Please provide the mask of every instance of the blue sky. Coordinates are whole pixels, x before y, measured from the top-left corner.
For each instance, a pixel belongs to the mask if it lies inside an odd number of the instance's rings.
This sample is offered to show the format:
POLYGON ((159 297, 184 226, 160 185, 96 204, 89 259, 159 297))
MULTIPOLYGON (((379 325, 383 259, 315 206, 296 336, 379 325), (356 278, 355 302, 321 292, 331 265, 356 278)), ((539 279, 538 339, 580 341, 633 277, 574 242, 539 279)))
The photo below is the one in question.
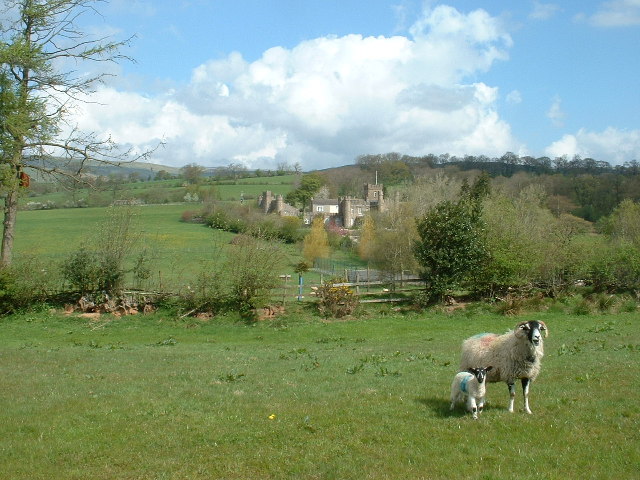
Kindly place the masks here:
POLYGON ((578 155, 620 164, 640 157, 640 0, 505 1, 335 0, 112 0, 99 8, 103 16, 83 18, 87 29, 117 37, 137 36, 126 51, 137 62, 120 64, 114 77, 93 96, 100 101, 77 110, 79 128, 97 131, 137 150, 165 141, 151 161, 177 167, 189 163, 212 166, 240 163, 250 168, 275 168, 279 163, 300 164, 304 170, 351 164, 358 154, 396 152, 409 155, 442 154, 500 156, 507 151, 536 156, 578 155))

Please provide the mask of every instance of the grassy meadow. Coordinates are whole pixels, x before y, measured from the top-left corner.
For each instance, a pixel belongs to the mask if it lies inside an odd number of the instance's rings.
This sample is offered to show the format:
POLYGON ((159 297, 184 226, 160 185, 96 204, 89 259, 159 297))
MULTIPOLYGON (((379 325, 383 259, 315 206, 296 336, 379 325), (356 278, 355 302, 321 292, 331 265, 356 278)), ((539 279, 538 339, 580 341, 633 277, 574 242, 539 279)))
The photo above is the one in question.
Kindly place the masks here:
MULTIPOLYGON (((152 273, 148 287, 177 291, 210 261, 219 257, 225 245, 236 235, 212 229, 200 224, 185 223, 180 221, 182 212, 200 207, 187 204, 134 206, 134 234, 137 238, 135 252, 144 250, 149 257, 152 273)), ((15 246, 15 257, 17 261, 33 257, 43 261, 59 262, 94 236, 108 234, 100 225, 106 220, 108 208, 85 208, 23 211, 19 213, 16 229, 15 246)), ((293 274, 295 264, 301 261, 301 254, 297 246, 283 245, 289 262, 283 269, 283 274, 293 274)), ((311 272, 308 277, 315 278, 311 272)))
POLYGON ((637 313, 574 316, 556 306, 541 314, 510 318, 475 309, 453 313, 412 313, 384 307, 345 321, 325 322, 296 304, 277 320, 250 325, 226 317, 208 321, 178 320, 159 313, 148 316, 90 319, 47 312, 0 318, 0 478, 13 479, 476 479, 637 478, 640 464, 640 405, 636 400, 638 372, 640 368, 640 338, 637 313), (482 331, 503 331, 528 318, 543 319, 549 327, 542 374, 533 385, 530 397, 533 416, 523 414, 520 391, 515 414, 506 412, 508 394, 505 384, 488 385, 488 406, 477 422, 460 409, 449 412, 449 386, 456 369, 461 339, 482 331))
MULTIPOLYGON (((144 198, 149 195, 153 197, 163 199, 172 198, 176 201, 181 201, 187 191, 184 180, 180 179, 159 180, 140 182, 124 182, 106 187, 101 191, 85 188, 78 189, 74 192, 68 191, 61 191, 29 196, 24 196, 21 200, 21 204, 25 205, 30 202, 53 202, 60 207, 69 201, 86 200, 93 196, 100 197, 103 202, 109 203, 116 199, 144 198)), ((292 190, 297 179, 295 174, 268 177, 259 177, 243 178, 235 180, 218 180, 208 179, 198 186, 190 186, 190 191, 199 191, 201 198, 209 194, 222 201, 239 201, 242 196, 249 201, 255 201, 265 190, 269 190, 276 194, 285 195, 292 190)), ((166 203, 164 200, 158 203, 166 203)))

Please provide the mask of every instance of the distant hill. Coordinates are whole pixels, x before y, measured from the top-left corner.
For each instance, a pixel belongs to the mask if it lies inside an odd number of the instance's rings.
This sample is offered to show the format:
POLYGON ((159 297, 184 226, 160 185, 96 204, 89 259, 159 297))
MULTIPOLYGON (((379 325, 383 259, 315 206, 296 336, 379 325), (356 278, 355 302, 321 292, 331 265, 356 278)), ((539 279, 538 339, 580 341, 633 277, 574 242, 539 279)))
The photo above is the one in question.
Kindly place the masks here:
MULTIPOLYGON (((158 172, 165 171, 172 175, 178 175, 180 172, 180 168, 145 162, 136 162, 124 163, 119 166, 106 164, 98 162, 86 162, 83 167, 83 174, 97 177, 102 176, 119 175, 128 176, 133 173, 137 174, 141 179, 153 179, 158 172)), ((44 162, 36 161, 42 164, 47 168, 55 168, 75 172, 78 168, 78 164, 70 164, 63 160, 55 159, 48 159, 44 162)), ((27 167, 26 171, 33 179, 38 180, 47 181, 36 169, 27 167)))

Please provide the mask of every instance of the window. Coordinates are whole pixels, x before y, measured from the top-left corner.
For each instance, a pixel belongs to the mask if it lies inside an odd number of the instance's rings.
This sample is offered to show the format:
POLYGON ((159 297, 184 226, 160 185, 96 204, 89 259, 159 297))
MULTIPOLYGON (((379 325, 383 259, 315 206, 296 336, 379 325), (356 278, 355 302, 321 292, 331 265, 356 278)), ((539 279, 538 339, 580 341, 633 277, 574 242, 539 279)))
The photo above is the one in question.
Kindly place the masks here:
POLYGON ((321 205, 317 205, 316 207, 316 211, 318 212, 322 212, 324 211, 324 207, 321 205))

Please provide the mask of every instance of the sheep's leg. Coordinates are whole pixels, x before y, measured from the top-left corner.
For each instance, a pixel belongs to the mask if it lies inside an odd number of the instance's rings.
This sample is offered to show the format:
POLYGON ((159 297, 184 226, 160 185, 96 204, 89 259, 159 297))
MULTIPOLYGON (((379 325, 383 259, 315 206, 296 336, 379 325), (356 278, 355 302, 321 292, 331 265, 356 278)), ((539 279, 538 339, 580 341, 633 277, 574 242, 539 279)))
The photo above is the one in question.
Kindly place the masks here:
POLYGON ((456 393, 452 392, 450 399, 451 403, 450 405, 450 409, 451 411, 454 410, 455 406, 455 405, 460 399, 459 400, 459 395, 456 393))
POLYGON ((508 411, 513 413, 514 409, 515 391, 515 384, 514 382, 510 382, 506 385, 508 385, 510 397, 509 402, 508 411))
POLYGON ((477 403, 478 409, 478 414, 482 413, 484 405, 484 397, 481 397, 479 400, 478 405, 477 403))
POLYGON ((529 407, 529 402, 528 397, 530 384, 531 382, 529 378, 522 378, 521 381, 523 390, 524 400, 524 408, 526 413, 530 414, 532 413, 529 407))
POLYGON ((472 413, 473 419, 478 419, 478 410, 475 397, 473 395, 469 395, 468 400, 468 408, 472 413))

